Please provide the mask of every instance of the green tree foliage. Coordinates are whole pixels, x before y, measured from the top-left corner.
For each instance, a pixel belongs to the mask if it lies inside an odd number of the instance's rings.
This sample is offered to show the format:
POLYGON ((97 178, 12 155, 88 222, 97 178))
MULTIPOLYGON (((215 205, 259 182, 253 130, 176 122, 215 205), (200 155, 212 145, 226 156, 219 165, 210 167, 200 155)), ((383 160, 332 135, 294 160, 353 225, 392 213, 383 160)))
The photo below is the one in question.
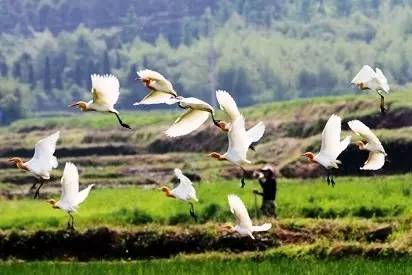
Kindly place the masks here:
POLYGON ((19 83, 31 89, 33 111, 46 110, 61 110, 74 100, 90 98, 90 73, 112 73, 119 77, 121 87, 120 108, 133 108, 131 104, 146 93, 144 89, 135 79, 137 70, 148 68, 159 71, 171 80, 179 93, 185 96, 195 96, 213 103, 213 89, 228 89, 242 105, 301 97, 340 94, 350 92, 348 82, 364 64, 381 67, 391 84, 406 85, 412 81, 412 36, 412 16, 410 1, 352 0, 314 0, 294 1, 272 0, 227 0, 193 1, 173 0, 172 4, 162 5, 150 1, 143 6, 136 0, 111 1, 107 0, 74 1, 26 0, 12 2, 0 0, 0 6, 9 10, 0 9, 0 24, 2 28, 0 56, 0 90, 3 81, 19 83))

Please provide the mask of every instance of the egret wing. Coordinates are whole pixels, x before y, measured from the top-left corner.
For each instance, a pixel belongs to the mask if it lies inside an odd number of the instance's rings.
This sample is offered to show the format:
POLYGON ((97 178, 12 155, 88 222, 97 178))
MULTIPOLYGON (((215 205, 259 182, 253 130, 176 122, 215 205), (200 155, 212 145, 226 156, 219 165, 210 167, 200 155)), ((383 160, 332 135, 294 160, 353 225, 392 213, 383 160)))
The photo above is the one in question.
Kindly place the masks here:
POLYGON ((369 156, 363 167, 359 168, 362 170, 377 170, 381 168, 385 163, 385 156, 383 153, 379 152, 371 152, 370 151, 369 156))
POLYGON ((240 198, 238 196, 231 194, 232 195, 228 195, 228 203, 229 201, 230 210, 234 215, 236 219, 236 224, 242 227, 247 228, 252 228, 252 222, 250 218, 247 210, 244 204, 240 198))
POLYGON ((238 108, 236 103, 231 95, 227 92, 222 90, 217 90, 216 93, 217 100, 220 106, 220 109, 226 113, 229 117, 232 122, 236 120, 237 118, 241 116, 241 115, 238 108))
POLYGON ((387 93, 389 93, 390 89, 387 79, 383 73, 379 68, 376 68, 376 77, 378 80, 383 91, 387 93))
POLYGON ((90 185, 84 189, 82 191, 78 192, 77 196, 76 205, 78 205, 82 203, 88 196, 92 187, 95 185, 93 184, 90 185))
POLYGON ((265 126, 262 122, 257 123, 254 127, 250 128, 247 132, 248 137, 251 143, 258 142, 262 137, 265 131, 265 126))
POLYGON ((338 115, 333 114, 328 120, 323 130, 321 137, 322 142, 320 151, 332 157, 336 155, 336 157, 338 156, 341 151, 340 137, 341 131, 341 119, 338 115))
POLYGON ((370 81, 374 78, 376 74, 374 70, 368 65, 364 65, 358 73, 352 80, 351 83, 354 84, 366 83, 370 81))
POLYGON ((348 122, 348 124, 352 131, 356 133, 358 135, 366 139, 368 143, 369 143, 374 147, 379 148, 383 153, 384 151, 383 146, 378 138, 370 129, 370 128, 360 121, 358 120, 353 120, 348 122))
POLYGON ((267 231, 271 229, 272 225, 271 223, 265 223, 265 224, 258 226, 252 226, 252 232, 258 232, 267 231))
POLYGON ((42 139, 36 143, 34 155, 30 162, 36 162, 36 164, 42 168, 47 170, 53 168, 57 168, 58 165, 57 160, 53 155, 55 152, 57 140, 59 139, 60 131, 57 131, 57 132, 47 137, 42 139))
POLYGON ((174 137, 186 135, 192 132, 200 127, 208 118, 210 114, 209 112, 198 110, 193 109, 189 109, 179 117, 169 128, 165 133, 168 137, 174 137))
POLYGON ((192 97, 188 97, 186 98, 182 98, 179 100, 180 102, 184 107, 188 107, 193 109, 206 111, 213 112, 214 112, 214 110, 212 106, 206 102, 197 98, 192 97))
POLYGON ((174 172, 176 176, 179 180, 180 182, 178 186, 174 189, 171 191, 175 194, 181 199, 186 200, 194 199, 195 201, 199 201, 198 200, 196 196, 196 192, 193 186, 193 184, 191 180, 183 174, 181 170, 175 167, 174 172))
POLYGON ((142 105, 161 104, 172 104, 176 102, 170 101, 173 97, 171 94, 159 91, 157 91, 151 90, 140 102, 133 104, 136 105, 142 105))
POLYGON ((76 202, 77 195, 79 191, 79 176, 77 168, 73 163, 67 162, 64 169, 62 178, 61 179, 62 190, 61 201, 65 201, 73 205, 77 203, 76 202))
POLYGON ((93 102, 97 104, 105 105, 111 107, 113 107, 117 103, 120 93, 120 87, 118 79, 113 75, 103 75, 93 74, 91 76, 92 88, 93 102))
POLYGON ((170 81, 166 79, 163 75, 158 72, 152 70, 147 69, 139 71, 138 70, 137 74, 141 80, 145 79, 149 79, 155 82, 150 85, 152 86, 157 90, 171 93, 177 96, 176 92, 174 90, 172 85, 170 81))

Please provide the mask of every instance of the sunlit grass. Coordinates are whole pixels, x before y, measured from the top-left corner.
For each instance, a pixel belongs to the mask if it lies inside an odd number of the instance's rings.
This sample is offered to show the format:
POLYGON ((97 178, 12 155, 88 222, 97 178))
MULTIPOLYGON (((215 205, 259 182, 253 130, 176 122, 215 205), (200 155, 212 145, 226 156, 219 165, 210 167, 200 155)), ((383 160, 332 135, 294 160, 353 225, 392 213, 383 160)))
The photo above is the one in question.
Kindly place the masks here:
MULTIPOLYGON (((403 217, 411 214, 412 208, 411 200, 412 192, 412 174, 397 176, 363 177, 349 177, 337 178, 337 184, 333 189, 320 179, 312 180, 280 180, 278 184, 278 212, 280 218, 295 218, 310 217, 332 218, 343 217, 384 218, 403 217)), ((152 222, 166 224, 193 222, 188 214, 188 207, 186 203, 165 197, 163 193, 157 189, 149 189, 133 187, 113 189, 93 189, 89 197, 76 214, 76 225, 80 228, 86 228, 94 226, 129 226, 152 222)), ((227 195, 231 193, 237 194, 244 200, 253 218, 254 214, 254 196, 251 191, 259 186, 252 180, 248 180, 246 187, 241 189, 238 181, 203 182, 195 184, 200 201, 195 206, 201 222, 212 221, 223 221, 232 219, 227 203, 227 195)), ((64 227, 67 218, 64 212, 53 209, 43 200, 26 200, 0 201, 0 229, 31 229, 64 227)), ((261 198, 257 198, 258 208, 261 198)))

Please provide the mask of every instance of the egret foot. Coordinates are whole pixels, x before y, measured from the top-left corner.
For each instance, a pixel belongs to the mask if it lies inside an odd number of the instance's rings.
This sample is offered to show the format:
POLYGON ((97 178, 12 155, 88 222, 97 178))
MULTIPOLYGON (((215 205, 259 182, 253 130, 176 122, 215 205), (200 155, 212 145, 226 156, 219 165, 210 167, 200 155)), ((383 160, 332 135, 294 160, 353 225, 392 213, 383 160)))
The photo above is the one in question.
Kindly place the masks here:
POLYGON ((380 94, 381 100, 380 106, 381 114, 384 115, 385 115, 385 114, 387 110, 384 105, 384 97, 381 95, 380 94))
POLYGON ((198 221, 198 218, 196 214, 195 213, 193 203, 189 203, 190 205, 190 210, 189 212, 191 216, 197 224, 198 221))
POLYGON ((125 128, 132 130, 132 129, 129 125, 124 123, 121 119, 118 113, 113 112, 114 115, 115 113, 116 118, 117 118, 120 125, 125 128))
POLYGON ((37 199, 39 196, 39 192, 44 183, 45 182, 41 182, 39 187, 37 189, 34 195, 34 199, 37 199))
POLYGON ((256 151, 255 147, 256 146, 252 144, 249 146, 249 150, 250 149, 255 152, 256 151))

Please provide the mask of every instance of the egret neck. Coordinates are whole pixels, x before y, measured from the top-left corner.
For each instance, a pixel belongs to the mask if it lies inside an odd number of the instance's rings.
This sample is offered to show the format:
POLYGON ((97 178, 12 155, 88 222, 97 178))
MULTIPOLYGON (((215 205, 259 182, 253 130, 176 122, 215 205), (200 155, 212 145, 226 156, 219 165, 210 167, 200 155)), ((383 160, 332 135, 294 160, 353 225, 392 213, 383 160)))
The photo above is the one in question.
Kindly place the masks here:
POLYGON ((159 189, 161 189, 161 191, 165 192, 166 196, 169 197, 175 198, 175 197, 171 192, 170 188, 166 186, 163 186, 159 189))
POLYGON ((79 101, 73 104, 69 105, 69 107, 75 107, 79 108, 82 112, 84 112, 88 111, 88 107, 86 102, 82 101, 79 101))

